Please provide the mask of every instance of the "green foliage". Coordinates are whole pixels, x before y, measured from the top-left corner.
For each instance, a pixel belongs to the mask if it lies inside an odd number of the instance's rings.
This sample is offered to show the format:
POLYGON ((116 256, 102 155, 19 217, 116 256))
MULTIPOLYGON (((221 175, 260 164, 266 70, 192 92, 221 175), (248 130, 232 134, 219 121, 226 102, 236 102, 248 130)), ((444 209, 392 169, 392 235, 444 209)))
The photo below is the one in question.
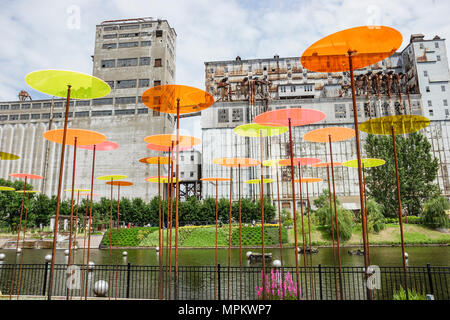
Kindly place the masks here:
MULTIPOLYGON (((261 245, 262 241, 262 232, 261 227, 242 227, 242 245, 246 246, 255 245, 261 245)), ((278 227, 265 226, 264 231, 264 241, 265 245, 274 245, 279 244, 279 231, 278 227)), ((232 228, 231 244, 234 246, 239 246, 239 228, 232 228)), ((285 228, 282 228, 282 241, 285 242, 287 241, 287 233, 285 228)))
POLYGON ((282 209, 281 214, 281 220, 284 227, 291 226, 293 225, 293 218, 291 216, 290 212, 286 209, 282 209))
POLYGON ((384 219, 384 217, 382 213, 382 206, 376 202, 372 199, 367 200, 367 209, 366 207, 368 219, 367 223, 368 227, 368 231, 371 232, 378 233, 385 228, 384 219))
MULTIPOLYGON (((428 200, 435 197, 439 194, 439 187, 433 182, 436 178, 438 169, 438 160, 431 155, 431 146, 426 137, 420 133, 412 133, 405 137, 397 134, 396 138, 402 206, 408 215, 413 215, 417 216, 421 214, 424 201, 428 200)), ((398 213, 398 203, 392 138, 389 136, 373 135, 369 134, 364 147, 368 158, 380 158, 386 161, 384 165, 377 167, 366 169, 366 185, 368 190, 368 194, 377 202, 383 206, 383 214, 387 217, 395 217, 398 213)))
MULTIPOLYGON (((336 236, 337 232, 335 221, 334 207, 334 203, 332 207, 333 213, 333 223, 331 223, 329 196, 330 195, 329 191, 325 189, 321 195, 313 202, 318 209, 314 213, 316 222, 317 220, 320 225, 325 226, 328 234, 332 235, 331 224, 333 227, 333 232, 336 236)), ((336 198, 339 233, 339 240, 346 241, 350 239, 352 235, 353 218, 353 214, 349 211, 340 206, 339 202, 336 198)))
MULTIPOLYGON (((143 239, 150 234, 158 230, 158 228, 154 227, 135 227, 130 229, 126 228, 119 228, 118 243, 120 247, 129 247, 138 246, 143 239)), ((102 241, 102 245, 109 246, 110 234, 111 230, 109 228, 105 233, 102 241)), ((111 246, 117 246, 117 229, 113 229, 111 235, 111 246)))
POLYGON ((450 225, 450 220, 448 215, 445 211, 450 209, 450 204, 447 198, 441 196, 430 200, 425 203, 424 207, 423 220, 424 224, 432 228, 448 228, 450 225))
MULTIPOLYGON (((408 289, 408 296, 409 300, 426 300, 426 294, 418 292, 413 288, 414 289, 408 289)), ((406 300, 406 292, 402 286, 401 285, 399 290, 394 292, 393 296, 393 300, 406 300)))

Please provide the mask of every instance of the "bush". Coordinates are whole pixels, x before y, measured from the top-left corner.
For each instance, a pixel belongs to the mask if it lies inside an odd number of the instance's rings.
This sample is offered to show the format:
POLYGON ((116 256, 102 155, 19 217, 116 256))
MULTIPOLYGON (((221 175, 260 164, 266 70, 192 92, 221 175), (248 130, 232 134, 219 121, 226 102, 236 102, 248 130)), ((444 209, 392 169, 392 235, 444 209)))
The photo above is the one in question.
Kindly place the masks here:
MULTIPOLYGON (((409 300, 426 300, 426 296, 424 293, 420 293, 418 292, 414 289, 408 289, 408 296, 409 300)), ((404 287, 400 286, 400 290, 395 292, 394 291, 393 300, 406 300, 406 291, 402 288, 404 287)))
MULTIPOLYGON (((242 245, 247 246, 256 245, 260 245, 262 242, 261 231, 261 227, 242 227, 242 245)), ((275 245, 279 244, 279 231, 278 227, 273 227, 265 226, 264 231, 264 241, 265 245, 275 245)), ((239 246, 239 228, 232 228, 231 244, 234 246, 239 246)), ((287 233, 285 228, 282 228, 282 241, 285 242, 287 241, 287 233)))
POLYGON ((450 209, 450 204, 447 198, 441 196, 430 200, 425 203, 424 208, 424 215, 423 220, 424 224, 432 228, 448 228, 450 224, 449 217, 446 212, 446 210, 450 209))
POLYGON ((369 232, 373 232, 377 233, 384 229, 385 227, 384 221, 384 217, 382 213, 382 206, 373 200, 371 198, 367 203, 367 209, 366 207, 368 220, 367 226, 368 225, 369 232))

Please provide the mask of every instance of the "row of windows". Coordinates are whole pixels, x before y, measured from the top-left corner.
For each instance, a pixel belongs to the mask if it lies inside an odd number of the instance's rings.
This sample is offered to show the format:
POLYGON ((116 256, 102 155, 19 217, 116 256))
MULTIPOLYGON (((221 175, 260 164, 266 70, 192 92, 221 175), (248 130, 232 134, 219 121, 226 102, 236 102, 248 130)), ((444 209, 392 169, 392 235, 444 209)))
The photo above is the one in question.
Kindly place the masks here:
POLYGON ((119 42, 118 44, 116 43, 104 43, 102 46, 103 49, 114 49, 118 47, 120 48, 124 48, 137 47, 141 46, 142 47, 147 46, 151 46, 151 41, 133 41, 131 42, 119 42))
MULTIPOLYGON (((446 90, 446 89, 445 85, 441 85, 441 92, 445 92, 446 90)), ((426 86, 426 92, 431 92, 431 90, 429 86, 426 86)))
MULTIPOLYGON (((1 104, 0 106, 0 110, 7 110, 12 109, 10 110, 29 109, 39 109, 43 107, 46 108, 50 108, 51 106, 51 102, 48 102, 44 103, 35 103, 11 104, 12 105, 6 104, 1 104)), ((56 101, 55 103, 54 101, 54 107, 57 108, 65 106, 65 102, 60 101, 56 101)), ((81 101, 77 101, 77 105, 80 106, 87 102, 87 105, 89 105, 89 101, 85 101, 79 100, 81 101)), ((74 101, 70 101, 69 105, 72 106, 74 105, 74 101)))
POLYGON ((107 34, 103 35, 103 39, 114 39, 118 37, 121 38, 139 37, 139 36, 143 37, 146 36, 150 36, 150 33, 148 32, 137 32, 133 33, 126 33, 116 34, 118 33, 111 34, 107 34))
MULTIPOLYGON (((27 120, 31 119, 33 120, 46 119, 50 119, 50 113, 45 113, 43 114, 26 114, 4 115, 0 115, 0 121, 5 121, 9 119, 10 121, 19 120, 27 120)), ((91 117, 100 116, 110 116, 113 114, 113 110, 96 110, 91 112, 91 117)), ((135 109, 119 109, 114 111, 114 115, 132 115, 136 114, 135 110, 135 109)), ((80 111, 75 113, 75 118, 82 117, 90 117, 90 111, 80 111)), ((137 114, 149 114, 149 109, 147 108, 138 108, 137 114)), ((62 118, 64 114, 60 113, 53 113, 53 118, 62 118)), ((159 116, 160 113, 156 111, 153 111, 153 116, 159 116)), ((73 117, 73 112, 69 112, 69 118, 73 117)))
POLYGON ((313 86, 312 84, 309 84, 305 85, 299 85, 283 86, 279 86, 280 90, 280 92, 284 93, 287 92, 296 92, 297 89, 302 89, 306 92, 312 92, 313 90, 313 86), (289 90, 286 89, 288 88, 289 90))
MULTIPOLYGON (((139 59, 137 58, 110 59, 104 60, 101 61, 101 67, 104 68, 127 67, 138 66, 138 65, 142 66, 143 65, 150 65, 151 58, 149 57, 141 57, 139 59)), ((154 67, 158 67, 162 66, 162 60, 159 58, 155 58, 154 61, 154 67)))
MULTIPOLYGON (((244 116, 243 109, 241 108, 233 108, 232 111, 232 122, 240 122, 244 121, 244 116)), ((225 123, 229 122, 229 109, 219 109, 218 112, 218 122, 221 123, 225 123)))
MULTIPOLYGON (((449 100, 445 99, 443 101, 443 106, 448 106, 448 101, 449 100)), ((432 105, 432 101, 430 100, 427 101, 429 107, 433 106, 432 105)))
MULTIPOLYGON (((152 23, 143 23, 141 24, 133 24, 121 25, 120 27, 116 26, 106 26, 102 29, 105 31, 115 31, 120 29, 121 30, 128 30, 139 29, 139 25, 142 29, 146 28, 150 28, 152 27, 152 23)), ((156 30, 157 37, 158 36, 162 36, 162 30, 156 30)))

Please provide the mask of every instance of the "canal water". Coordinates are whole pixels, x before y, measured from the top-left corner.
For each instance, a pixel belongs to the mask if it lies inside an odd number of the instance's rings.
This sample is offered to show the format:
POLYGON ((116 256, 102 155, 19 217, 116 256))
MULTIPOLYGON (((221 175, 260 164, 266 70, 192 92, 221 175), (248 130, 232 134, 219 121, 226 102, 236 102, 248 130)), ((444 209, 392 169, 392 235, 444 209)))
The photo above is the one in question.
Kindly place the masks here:
MULTIPOLYGON (((115 264, 117 255, 123 264, 131 263, 133 265, 158 265, 158 255, 155 249, 123 249, 117 250, 113 249, 110 256, 109 249, 90 249, 90 258, 96 265, 115 264), (126 250, 128 254, 125 259, 121 253, 126 250)), ((432 246, 430 247, 406 247, 409 266, 424 266, 428 263, 434 266, 450 266, 450 246, 432 246)), ((213 266, 215 262, 215 249, 179 249, 179 266, 213 266)), ((402 266, 401 253, 401 247, 370 247, 371 264, 382 266, 402 266)), ((45 262, 44 256, 51 253, 51 249, 24 249, 23 264, 40 264, 45 262)), ((312 265, 333 266, 332 248, 319 248, 319 252, 312 255, 312 265)), ((356 248, 341 248, 341 258, 343 266, 364 266, 363 256, 349 255, 348 251, 356 248)), ((284 266, 295 266, 294 248, 284 248, 283 253, 284 266)), ((15 250, 0 250, 0 252, 5 254, 4 264, 19 262, 19 258, 16 258, 15 250)), ((218 263, 224 266, 228 265, 228 249, 221 248, 218 252, 218 263)), ((239 266, 239 249, 231 249, 231 266, 239 266)), ((242 252, 244 265, 250 265, 246 258, 246 252, 261 253, 261 248, 244 248, 242 252)), ((67 258, 64 254, 64 250, 57 249, 56 254, 56 264, 65 264, 67 258)), ((81 264, 83 260, 83 250, 78 248, 75 252, 75 264, 81 264)), ((266 253, 272 253, 273 260, 280 259, 280 249, 266 249, 266 253)), ((299 254, 299 263, 303 266, 303 254, 299 254)), ((174 258, 174 248, 171 254, 174 258)), ((308 264, 310 258, 307 254, 308 264)))

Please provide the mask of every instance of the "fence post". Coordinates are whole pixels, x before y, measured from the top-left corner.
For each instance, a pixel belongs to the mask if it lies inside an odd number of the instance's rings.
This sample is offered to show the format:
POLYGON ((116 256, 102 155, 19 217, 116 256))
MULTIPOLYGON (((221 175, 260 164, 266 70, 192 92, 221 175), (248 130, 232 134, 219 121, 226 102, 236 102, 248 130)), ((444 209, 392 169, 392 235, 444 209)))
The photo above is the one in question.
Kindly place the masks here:
POLYGON ((429 278, 430 292, 433 296, 434 295, 434 291, 432 279, 431 268, 430 264, 428 262, 427 266, 428 280, 429 278))
POLYGON ((128 262, 127 267, 127 277, 126 294, 126 298, 129 298, 130 284, 131 267, 131 263, 129 262, 128 262))
POLYGON ((323 300, 322 283, 322 277, 321 264, 318 264, 319 280, 319 288, 320 296, 320 300, 323 300))
POLYGON ((220 273, 220 264, 217 265, 218 281, 218 300, 221 300, 221 288, 220 273))
POLYGON ((48 266, 48 262, 45 262, 44 279, 43 284, 43 288, 42 295, 45 296, 46 292, 47 278, 48 266))

